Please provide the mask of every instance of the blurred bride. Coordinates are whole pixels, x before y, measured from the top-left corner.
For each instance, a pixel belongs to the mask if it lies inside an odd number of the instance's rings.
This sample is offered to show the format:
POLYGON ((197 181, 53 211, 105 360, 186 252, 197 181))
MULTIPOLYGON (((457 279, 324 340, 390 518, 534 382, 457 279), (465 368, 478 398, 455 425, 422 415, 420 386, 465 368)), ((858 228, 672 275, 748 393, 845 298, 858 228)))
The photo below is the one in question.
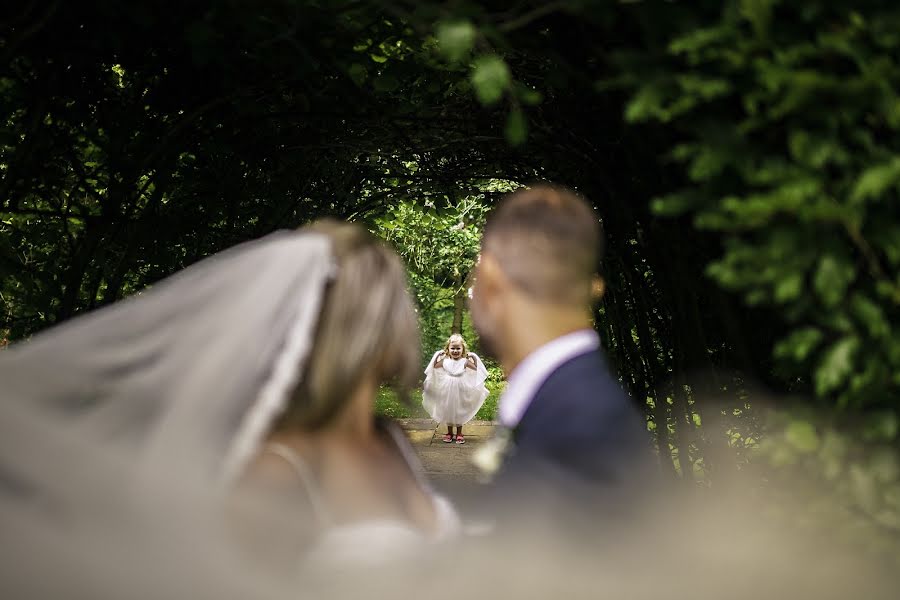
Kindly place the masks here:
POLYGON ((217 254, 127 300, 64 323, 0 353, 0 526, 5 532, 0 554, 5 592, 71 594, 73 579, 40 577, 46 571, 75 573, 84 590, 111 591, 113 572, 133 586, 145 575, 156 597, 199 578, 213 597, 216 585, 234 592, 237 584, 253 587, 241 555, 230 542, 236 522, 240 540, 267 564, 293 568, 303 561, 370 562, 408 555, 456 530, 457 517, 446 501, 432 493, 420 476, 411 448, 397 427, 374 418, 374 399, 381 383, 392 383, 402 395, 416 379, 418 355, 416 320, 400 259, 356 225, 322 222, 298 231, 281 231, 217 254), (203 577, 204 564, 216 576, 203 577))
POLYGON ((401 555, 409 556, 421 550, 417 542, 445 540, 454 533, 457 517, 445 498, 430 493, 427 484, 419 478, 417 461, 407 440, 396 424, 374 418, 375 397, 382 382, 399 382, 401 394, 415 381, 419 348, 416 315, 406 290, 405 273, 399 259, 359 227, 327 221, 312 228, 330 237, 337 268, 326 294, 302 380, 269 430, 257 454, 241 478, 241 490, 250 492, 252 499, 261 500, 244 513, 251 525, 247 530, 259 552, 271 552, 273 561, 305 554, 311 559, 370 564, 401 555), (281 517, 286 510, 294 514, 287 523, 281 517))

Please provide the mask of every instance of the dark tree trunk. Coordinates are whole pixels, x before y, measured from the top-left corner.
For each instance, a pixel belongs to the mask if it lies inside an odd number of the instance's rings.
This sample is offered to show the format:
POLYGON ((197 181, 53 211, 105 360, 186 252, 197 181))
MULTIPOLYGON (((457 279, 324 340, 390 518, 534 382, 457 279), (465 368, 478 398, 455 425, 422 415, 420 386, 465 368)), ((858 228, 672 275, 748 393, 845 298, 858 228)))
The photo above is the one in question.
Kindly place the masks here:
POLYGON ((456 292, 454 296, 454 315, 451 329, 451 333, 462 333, 463 320, 466 303, 466 292, 465 288, 462 284, 461 278, 458 278, 456 282, 456 292))
POLYGON ((59 308, 55 311, 54 322, 61 322, 72 316, 79 309, 79 297, 89 266, 92 261, 103 236, 103 227, 99 223, 96 229, 88 229, 70 260, 68 267, 62 277, 62 282, 59 308))

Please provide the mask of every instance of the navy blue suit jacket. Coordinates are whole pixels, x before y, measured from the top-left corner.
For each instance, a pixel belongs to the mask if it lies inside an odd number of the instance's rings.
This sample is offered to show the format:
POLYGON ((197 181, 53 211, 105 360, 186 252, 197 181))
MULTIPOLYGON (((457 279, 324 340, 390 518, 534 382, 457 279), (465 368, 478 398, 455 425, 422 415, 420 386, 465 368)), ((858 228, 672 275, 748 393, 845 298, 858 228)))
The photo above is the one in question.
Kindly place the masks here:
POLYGON ((513 503, 523 508, 529 501, 532 507, 542 507, 549 502, 563 503, 566 509, 583 508, 595 515, 599 512, 615 514, 632 505, 656 474, 656 465, 645 420, 609 372, 601 352, 597 350, 580 355, 561 365, 540 387, 513 433, 514 446, 495 479, 495 490, 501 493, 506 507, 513 503))

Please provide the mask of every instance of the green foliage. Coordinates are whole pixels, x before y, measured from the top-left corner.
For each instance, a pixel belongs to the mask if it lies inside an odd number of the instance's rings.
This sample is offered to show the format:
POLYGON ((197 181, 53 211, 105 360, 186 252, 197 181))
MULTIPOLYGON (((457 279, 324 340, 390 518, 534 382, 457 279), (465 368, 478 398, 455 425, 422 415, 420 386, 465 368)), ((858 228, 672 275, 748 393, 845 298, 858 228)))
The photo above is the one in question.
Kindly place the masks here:
POLYGON ((820 259, 818 267, 813 278, 813 287, 826 307, 833 308, 843 301, 849 286, 852 282, 856 275, 856 269, 850 261, 845 259, 841 260, 832 255, 825 255, 820 259))
POLYGON ((479 352, 477 336, 467 316, 467 293, 469 274, 475 262, 480 246, 481 232, 489 207, 485 195, 510 190, 518 186, 512 182, 497 180, 477 182, 477 193, 454 202, 448 198, 438 205, 430 200, 423 201, 401 200, 373 220, 373 232, 391 244, 405 260, 408 266, 410 289, 417 302, 422 343, 422 362, 423 368, 434 351, 443 347, 449 335, 458 327, 473 351, 479 352))
MULTIPOLYGON (((721 233, 725 251, 707 270, 720 285, 742 294, 747 304, 777 307, 788 328, 773 354, 786 368, 808 380, 819 397, 846 407, 897 406, 900 394, 891 374, 900 370, 894 324, 900 322, 900 283, 896 217, 900 198, 900 119, 900 37, 890 33, 900 22, 900 10, 890 4, 806 1, 791 3, 768 1, 727 2, 716 16, 684 21, 685 27, 672 35, 663 58, 648 71, 645 57, 639 76, 628 78, 634 89, 624 115, 632 122, 660 121, 682 133, 682 140, 669 154, 683 168, 691 187, 657 198, 652 207, 661 216, 691 214, 697 227, 721 233)), ((622 69, 638 63, 636 54, 620 54, 622 69)))
POLYGON ((474 46, 476 35, 476 29, 469 21, 452 21, 450 22, 442 22, 437 25, 436 32, 437 41, 440 49, 447 57, 451 61, 455 62, 462 61, 470 52, 474 46))
POLYGON ((489 359, 485 360, 488 373, 487 381, 496 383, 500 383, 505 381, 505 374, 502 369, 502 368, 498 366, 491 363, 489 359))
POLYGON ((435 26, 435 36, 440 53, 452 64, 460 63, 472 54, 477 40, 480 50, 471 62, 469 79, 476 98, 484 106, 493 106, 498 104, 506 97, 510 106, 506 119, 504 134, 511 146, 520 146, 526 141, 528 134, 528 119, 522 107, 539 105, 543 98, 542 94, 534 88, 514 80, 508 62, 500 54, 486 51, 488 37, 495 37, 495 32, 479 30, 469 19, 445 20, 439 20, 435 26))
POLYGON ((799 363, 806 360, 807 358, 823 339, 823 335, 821 331, 815 328, 809 327, 793 331, 789 336, 781 340, 775 347, 775 356, 780 359, 791 360, 799 363))
POLYGON ((481 199, 476 197, 438 208, 432 203, 418 203, 410 201, 400 201, 375 220, 375 233, 392 244, 417 273, 430 277, 439 285, 450 286, 464 279, 474 264, 480 244, 480 230, 485 218, 487 208, 481 199))
POLYGON ((848 377, 853 370, 853 359, 859 345, 858 339, 854 337, 845 337, 831 346, 825 353, 815 372, 816 392, 820 395, 824 395, 840 387, 848 377))
MULTIPOLYGON (((421 390, 414 391, 410 399, 410 405, 406 405, 401 402, 393 391, 388 388, 384 387, 379 390, 376 400, 375 411, 377 415, 392 418, 427 418, 428 416, 421 404, 422 400, 422 394, 421 390)), ((481 408, 474 418, 475 420, 496 421, 499 398, 505 388, 505 383, 498 381, 489 380, 486 384, 489 394, 481 408)))
MULTIPOLYGON (((6 49, 0 87, 0 289, 0 325, 16 340, 75 314, 117 300, 218 250, 280 228, 293 228, 323 216, 369 221, 405 197, 444 202, 449 187, 469 196, 491 171, 514 177, 523 169, 504 147, 504 118, 478 111, 466 65, 452 66, 436 58, 436 40, 418 33, 438 22, 444 23, 440 37, 460 54, 474 35, 463 19, 444 19, 436 6, 422 7, 428 25, 387 17, 379 5, 341 1, 323 4, 277 0, 261 8, 230 2, 208 7, 189 3, 173 7, 137 0, 124 9, 109 3, 57 6, 46 12, 30 9, 0 25, 0 46, 6 49), (493 141, 489 147, 472 147, 474 131, 493 141)), ((490 67, 480 75, 496 83, 490 67)))
POLYGON ((485 105, 493 105, 500 101, 505 91, 510 87, 512 80, 509 68, 506 63, 501 57, 495 55, 481 56, 474 61, 471 77, 473 87, 480 102, 485 105))

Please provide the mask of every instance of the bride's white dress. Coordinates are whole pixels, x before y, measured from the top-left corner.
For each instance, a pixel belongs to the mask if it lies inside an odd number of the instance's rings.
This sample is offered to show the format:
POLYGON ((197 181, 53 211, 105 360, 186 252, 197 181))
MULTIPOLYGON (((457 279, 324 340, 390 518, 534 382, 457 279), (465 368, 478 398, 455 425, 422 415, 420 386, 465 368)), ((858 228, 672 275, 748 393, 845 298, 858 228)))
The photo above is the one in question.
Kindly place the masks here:
POLYGON ((269 444, 266 450, 279 456, 291 465, 306 491, 317 519, 322 526, 322 532, 312 548, 304 557, 305 565, 339 565, 374 566, 416 556, 428 545, 448 540, 458 535, 460 530, 460 520, 458 514, 448 499, 433 492, 428 484, 421 476, 419 463, 403 433, 395 426, 386 426, 386 431, 420 486, 428 495, 432 502, 436 520, 434 531, 427 533, 407 522, 397 519, 386 518, 342 524, 334 519, 309 466, 298 453, 283 444, 269 444))
POLYGON ((489 393, 485 385, 488 373, 481 359, 473 353, 468 354, 475 360, 476 370, 466 368, 466 358, 455 359, 444 357, 441 368, 435 368, 434 363, 441 351, 434 354, 425 371, 426 377, 423 388, 423 405, 433 420, 443 424, 462 425, 471 420, 482 406, 489 393))

